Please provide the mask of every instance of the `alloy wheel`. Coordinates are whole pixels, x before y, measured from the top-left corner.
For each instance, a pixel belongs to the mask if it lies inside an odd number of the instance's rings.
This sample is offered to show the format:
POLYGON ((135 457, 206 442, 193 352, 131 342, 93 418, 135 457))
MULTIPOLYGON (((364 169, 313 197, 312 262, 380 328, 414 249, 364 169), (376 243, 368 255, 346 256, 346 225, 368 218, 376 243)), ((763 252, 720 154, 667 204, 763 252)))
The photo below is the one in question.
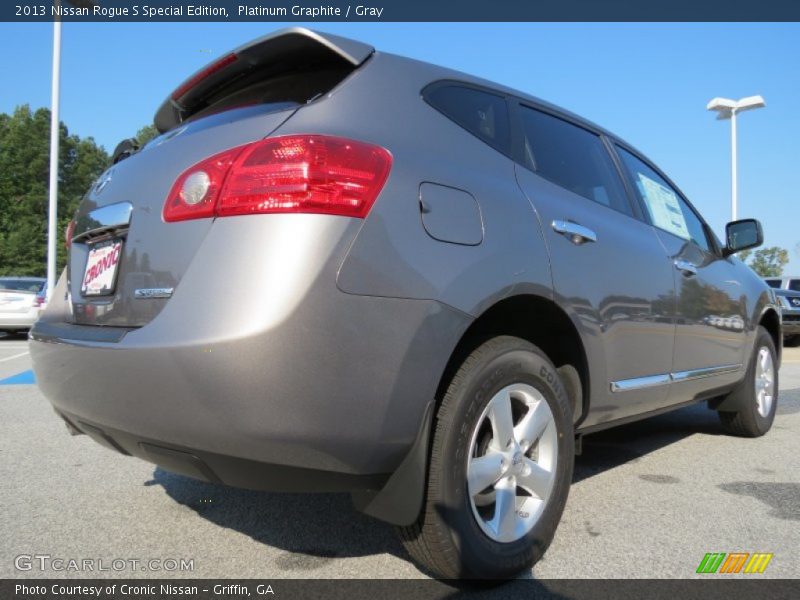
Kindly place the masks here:
POLYGON ((503 388, 489 402, 478 420, 472 435, 467 467, 467 487, 473 515, 484 533, 494 541, 505 543, 516 541, 528 533, 540 518, 553 489, 558 455, 558 436, 552 411, 542 393, 528 384, 516 383, 503 388))

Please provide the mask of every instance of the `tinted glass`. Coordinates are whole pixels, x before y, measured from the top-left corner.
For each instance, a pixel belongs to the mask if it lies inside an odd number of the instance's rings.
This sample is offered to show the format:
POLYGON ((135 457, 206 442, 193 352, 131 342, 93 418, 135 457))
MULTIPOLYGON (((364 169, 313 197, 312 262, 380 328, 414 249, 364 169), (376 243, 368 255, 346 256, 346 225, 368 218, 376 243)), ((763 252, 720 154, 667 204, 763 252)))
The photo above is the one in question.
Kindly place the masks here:
POLYGON ((426 99, 431 105, 471 133, 495 148, 506 154, 510 154, 510 129, 507 105, 504 97, 479 90, 455 85, 447 85, 435 87, 426 92, 426 99))
POLYGON ((776 289, 780 289, 781 285, 781 281, 779 280, 772 279, 769 279, 765 280, 768 285, 769 286, 776 289))
POLYGON ((525 164, 541 176, 575 193, 626 214, 631 214, 631 209, 615 166, 605 146, 599 136, 567 121, 524 106, 522 112, 525 146, 525 164))
POLYGON ((645 163, 622 148, 618 148, 623 163, 653 225, 683 239, 692 241, 705 251, 710 251, 710 247, 703 222, 672 186, 662 177, 645 163))
POLYGON ((791 279, 789 283, 789 289, 791 290, 800 292, 800 279, 791 279))
POLYGON ((5 279, 0 280, 0 290, 36 293, 40 291, 44 288, 44 282, 33 280, 5 279))

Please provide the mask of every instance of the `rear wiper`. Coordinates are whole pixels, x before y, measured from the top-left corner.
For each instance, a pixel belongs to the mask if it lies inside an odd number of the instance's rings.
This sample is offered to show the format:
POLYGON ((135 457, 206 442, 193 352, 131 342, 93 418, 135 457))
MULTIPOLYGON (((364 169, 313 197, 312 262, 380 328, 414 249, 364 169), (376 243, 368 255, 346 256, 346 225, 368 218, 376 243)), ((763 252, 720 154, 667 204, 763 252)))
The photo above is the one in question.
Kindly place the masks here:
POLYGON ((116 164, 121 161, 137 152, 140 148, 139 142, 134 138, 129 138, 121 141, 116 147, 112 155, 112 159, 111 160, 112 164, 116 164))

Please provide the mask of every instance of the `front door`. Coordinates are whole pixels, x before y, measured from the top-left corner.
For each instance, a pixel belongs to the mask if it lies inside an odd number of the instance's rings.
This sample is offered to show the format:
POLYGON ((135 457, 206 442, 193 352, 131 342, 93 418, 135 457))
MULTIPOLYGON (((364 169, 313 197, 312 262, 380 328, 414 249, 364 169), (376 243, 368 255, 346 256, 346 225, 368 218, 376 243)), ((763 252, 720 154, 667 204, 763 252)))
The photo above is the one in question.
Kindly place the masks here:
POLYGON ((620 148, 619 153, 660 240, 667 252, 674 269, 676 296, 676 335, 672 373, 673 384, 670 396, 670 403, 691 400, 703 391, 740 379, 746 338, 747 305, 745 293, 732 260, 721 256, 707 227, 699 215, 673 186, 647 164, 626 150, 620 148))

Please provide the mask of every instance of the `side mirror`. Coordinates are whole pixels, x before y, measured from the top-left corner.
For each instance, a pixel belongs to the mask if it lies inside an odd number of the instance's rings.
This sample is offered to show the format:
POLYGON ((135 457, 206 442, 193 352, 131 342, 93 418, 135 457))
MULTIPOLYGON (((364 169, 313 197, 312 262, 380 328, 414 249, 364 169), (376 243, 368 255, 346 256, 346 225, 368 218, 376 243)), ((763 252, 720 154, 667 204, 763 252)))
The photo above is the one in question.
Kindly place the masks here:
POLYGON ((723 251, 724 256, 728 256, 737 252, 752 248, 757 247, 763 244, 763 232, 762 227, 759 221, 755 219, 745 219, 728 223, 726 226, 726 246, 723 251))

